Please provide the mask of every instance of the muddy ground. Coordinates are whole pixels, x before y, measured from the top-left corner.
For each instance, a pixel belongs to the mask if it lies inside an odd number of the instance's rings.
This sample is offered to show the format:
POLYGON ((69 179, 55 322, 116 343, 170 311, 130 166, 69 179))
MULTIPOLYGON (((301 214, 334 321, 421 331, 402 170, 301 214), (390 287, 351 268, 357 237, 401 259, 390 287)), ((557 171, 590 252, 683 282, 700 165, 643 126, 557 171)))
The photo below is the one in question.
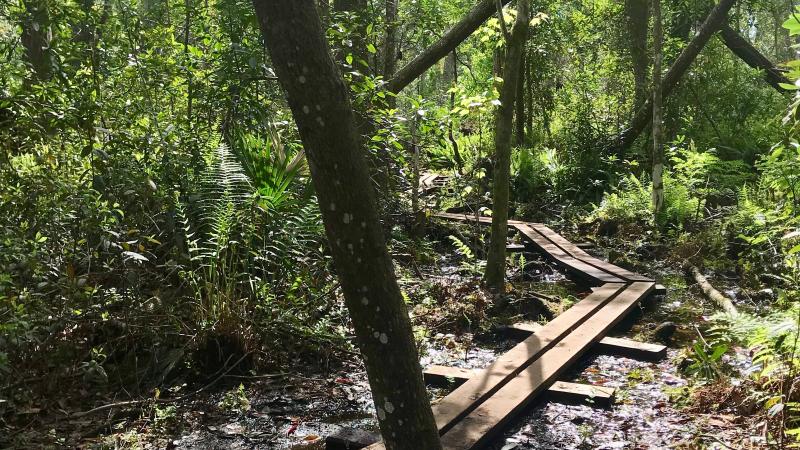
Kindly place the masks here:
MULTIPOLYGON (((681 324, 667 358, 654 364, 616 356, 586 354, 562 379, 617 388, 617 402, 610 408, 543 402, 536 403, 489 447, 494 450, 531 449, 579 449, 740 448, 745 441, 754 449, 759 442, 748 443, 748 425, 733 415, 718 414, 710 415, 683 412, 678 405, 686 393, 687 382, 678 367, 683 359, 681 348, 690 342, 712 308, 684 283, 683 277, 665 268, 651 267, 647 272, 669 287, 667 296, 655 298, 611 334, 643 340, 652 339, 652 329, 667 319, 681 324)), ((284 373, 226 377, 214 389, 179 404, 150 406, 125 419, 115 415, 113 432, 86 438, 79 433, 102 424, 102 417, 53 423, 53 443, 74 443, 84 448, 199 449, 323 449, 325 437, 343 428, 377 431, 365 372, 354 356, 329 373, 284 373), (76 430, 74 436, 62 435, 69 428, 76 430)), ((431 292, 431 283, 447 287, 442 295, 454 295, 446 307, 435 301, 414 310, 420 340, 423 366, 436 364, 472 368, 483 368, 516 343, 482 327, 471 326, 470 319, 476 308, 456 309, 467 321, 437 313, 462 299, 476 304, 487 301, 482 295, 461 296, 478 288, 468 266, 450 256, 421 268, 425 281, 406 276, 402 287, 411 297, 431 292)), ((526 292, 539 292, 552 301, 545 307, 554 315, 588 293, 534 254, 526 254, 509 268, 517 296, 508 301, 521 305, 504 321, 544 319, 543 312, 524 303, 526 292)), ((24 444, 27 433, 40 439, 42 430, 16 430, 12 441, 24 444)), ((432 402, 446 394, 447 390, 430 388, 432 402)), ((740 351, 740 364, 745 370, 749 361, 740 351)))

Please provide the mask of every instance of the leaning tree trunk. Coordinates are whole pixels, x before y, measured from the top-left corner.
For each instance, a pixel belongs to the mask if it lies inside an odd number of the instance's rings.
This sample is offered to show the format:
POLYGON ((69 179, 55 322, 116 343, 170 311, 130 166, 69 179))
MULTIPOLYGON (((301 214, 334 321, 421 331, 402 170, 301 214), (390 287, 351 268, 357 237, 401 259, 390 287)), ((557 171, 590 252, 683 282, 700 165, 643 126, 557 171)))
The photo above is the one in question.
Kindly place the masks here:
MULTIPOLYGON (((701 26, 697 34, 684 49, 666 73, 661 83, 662 93, 664 98, 668 97, 713 34, 718 31, 726 19, 728 12, 737 0, 722 0, 713 8, 701 26)), ((615 146, 618 154, 624 153, 651 122, 653 111, 652 98, 639 109, 631 122, 630 127, 621 133, 615 146)))
MULTIPOLYGON (((466 16, 451 28, 437 41, 400 69, 391 80, 387 83, 386 88, 389 92, 397 93, 401 91, 423 73, 456 48, 474 32, 497 11, 497 0, 482 0, 465 15, 466 16)), ((499 0, 503 5, 508 3, 512 0, 499 0)))
POLYGON ((661 11, 661 0, 653 0, 653 49, 654 53, 653 76, 653 118, 652 127, 653 143, 652 166, 652 195, 653 211, 656 219, 663 209, 664 199, 663 177, 664 163, 663 142, 664 138, 663 127, 663 119, 661 75, 663 55, 663 33, 661 11))
POLYGON ((783 73, 765 56, 754 47, 737 32, 726 23, 720 30, 720 37, 728 48, 748 65, 753 68, 763 70, 765 79, 771 86, 780 92, 788 92, 780 84, 791 84, 791 81, 787 79, 783 73))
POLYGON ((517 85, 520 81, 520 67, 528 30, 528 0, 518 0, 517 17, 507 44, 506 56, 503 69, 503 84, 500 90, 500 105, 497 109, 495 120, 495 164, 493 176, 491 237, 484 280, 489 288, 498 291, 502 290, 505 280, 506 252, 506 243, 508 232, 508 225, 510 164, 513 128, 514 107, 517 94, 517 85))
POLYGON ((265 43, 281 85, 287 93, 288 101, 306 152, 334 262, 367 371, 380 428, 387 448, 405 450, 440 449, 439 437, 423 381, 408 314, 396 280, 391 259, 386 247, 377 212, 361 141, 356 130, 356 122, 347 87, 331 56, 314 0, 255 0, 254 5, 265 43))
POLYGON ((625 10, 628 28, 629 49, 632 63, 634 79, 634 112, 638 110, 645 101, 648 93, 647 80, 648 58, 647 52, 648 8, 648 0, 626 0, 625 5, 625 10))

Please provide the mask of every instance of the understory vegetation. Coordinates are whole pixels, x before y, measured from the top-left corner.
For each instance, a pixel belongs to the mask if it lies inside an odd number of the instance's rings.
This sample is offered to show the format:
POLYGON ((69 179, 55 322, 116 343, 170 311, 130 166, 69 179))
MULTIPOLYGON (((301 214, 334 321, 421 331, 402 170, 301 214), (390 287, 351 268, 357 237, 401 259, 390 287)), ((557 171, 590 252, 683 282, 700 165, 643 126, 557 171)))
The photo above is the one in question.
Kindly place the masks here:
MULTIPOLYGON (((304 144, 266 51, 252 2, 243 0, 127 1, 97 0, 19 0, 0 3, 0 445, 30 448, 14 436, 27 427, 41 427, 40 446, 78 446, 67 433, 47 434, 55 418, 122 400, 154 400, 139 414, 166 435, 175 413, 154 401, 174 386, 203 385, 221 376, 328 370, 357 356, 356 338, 336 272, 304 144)), ((613 145, 642 103, 626 18, 627 2, 603 0, 533 2, 515 123, 509 218, 545 222, 567 235, 609 249, 612 262, 656 275, 662 270, 691 280, 691 267, 698 268, 733 299, 739 314, 706 314, 696 323, 679 323, 693 338, 678 345, 689 389, 674 393, 674 402, 688 409, 753 417, 751 430, 766 447, 800 447, 800 95, 795 95, 800 63, 795 54, 800 18, 789 0, 742 0, 729 12, 729 25, 782 70, 789 82, 776 88, 713 36, 664 104, 665 153, 664 208, 653 210, 652 136, 646 131, 625 150, 613 145), (709 401, 721 391, 732 401, 709 401), (747 371, 731 362, 748 358, 747 371)), ((540 295, 532 302, 517 284, 532 264, 522 254, 509 256, 504 304, 481 286, 489 242, 481 232, 434 223, 432 211, 492 213, 495 112, 499 103, 504 36, 517 14, 513 3, 481 27, 398 95, 385 90, 387 60, 402 68, 470 10, 476 1, 397 1, 398 17, 389 18, 383 1, 319 2, 332 54, 350 90, 385 233, 420 350, 437 334, 482 333, 508 318, 546 320, 577 299, 572 294, 540 295), (421 173, 448 174, 448 183, 431 195, 416 195, 421 173), (458 281, 426 279, 421 268, 442 263, 444 255, 458 281), (387 56, 386 37, 393 26, 398 45, 387 56)), ((712 3, 663 0, 665 67, 675 61, 699 28, 712 3)), ((219 408, 239 411, 251 407, 238 381, 219 408)), ((645 89, 653 81, 645 54, 645 89)), ((115 433, 110 422, 91 436, 115 433)))

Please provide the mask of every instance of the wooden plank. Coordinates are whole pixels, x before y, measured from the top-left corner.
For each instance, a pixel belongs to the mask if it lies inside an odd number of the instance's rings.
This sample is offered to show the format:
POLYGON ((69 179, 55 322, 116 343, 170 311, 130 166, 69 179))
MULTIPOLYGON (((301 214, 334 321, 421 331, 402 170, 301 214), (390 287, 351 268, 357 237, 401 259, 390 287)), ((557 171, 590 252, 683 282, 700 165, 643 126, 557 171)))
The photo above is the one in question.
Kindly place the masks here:
POLYGON ((437 175, 435 174, 425 174, 420 180, 420 186, 427 188, 432 186, 433 181, 436 179, 437 175))
POLYGON ((532 227, 540 234, 561 248, 566 252, 575 257, 580 259, 584 257, 592 257, 590 255, 554 231, 550 228, 543 224, 538 224, 532 227))
MULTIPOLYGON (((604 337, 595 345, 594 349, 603 353, 624 356, 649 361, 656 361, 665 358, 667 354, 667 347, 659 344, 645 343, 623 338, 604 337)), ((503 328, 502 331, 513 338, 526 339, 532 334, 542 329, 543 325, 536 323, 526 323, 520 322, 503 328)))
POLYGON ((558 316, 539 331, 504 354, 477 375, 456 389, 433 407, 438 427, 442 432, 446 431, 521 372, 531 363, 573 332, 585 321, 589 319, 606 305, 613 303, 612 299, 625 289, 622 284, 607 284, 558 316))
MULTIPOLYGON (((596 283, 613 282, 652 282, 650 278, 627 270, 592 256, 587 253, 561 236, 545 225, 538 223, 531 223, 509 220, 507 224, 516 228, 542 251, 548 254, 564 267, 586 277, 596 283)), ((433 215, 440 218, 465 222, 472 222, 476 220, 472 214, 438 213, 433 215)), ((479 223, 487 225, 491 224, 491 217, 481 217, 477 219, 479 223)))
POLYGON ((428 384, 436 386, 450 386, 457 387, 461 385, 476 374, 479 371, 475 369, 468 369, 449 366, 434 365, 427 368, 423 371, 424 381, 428 384))
POLYGON ((510 253, 512 253, 523 252, 525 249, 525 245, 523 244, 509 243, 506 247, 506 251, 510 253))
POLYGON ((597 350, 604 353, 630 357, 635 359, 639 359, 651 361, 661 360, 667 356, 667 347, 663 345, 650 343, 645 343, 622 338, 604 337, 596 346, 597 350))
MULTIPOLYGON (((548 388, 547 395, 548 400, 565 403, 591 404, 604 407, 610 406, 613 402, 616 389, 577 383, 558 381, 548 388)), ((477 370, 435 365, 424 370, 424 376, 426 383, 438 386, 459 386, 476 374, 477 370)))
POLYGON ((561 403, 580 404, 589 404, 601 407, 608 407, 612 405, 614 401, 616 390, 612 388, 587 384, 558 381, 549 387, 546 393, 547 400, 561 403))
MULTIPOLYGON (((562 373, 632 309, 639 301, 650 293, 654 287, 654 283, 633 283, 606 305, 597 313, 590 317, 555 346, 531 364, 443 434, 442 439, 443 448, 449 450, 472 450, 486 444, 528 405, 562 373)), ((483 378, 479 376, 470 380, 483 378)))
POLYGON ((658 284, 656 284, 653 294, 656 295, 666 295, 667 291, 667 289, 664 285, 658 284))
MULTIPOLYGON (((440 212, 433 214, 433 217, 464 222, 475 222, 475 217, 474 213, 452 213, 440 212)), ((484 225, 491 225, 492 218, 487 216, 481 216, 478 218, 478 222, 484 225)), ((515 226, 525 224, 525 222, 514 220, 508 220, 509 226, 515 226)))
POLYGON ((520 233, 542 251, 548 255, 558 263, 569 270, 583 276, 596 283, 620 283, 626 281, 609 273, 581 261, 573 257, 536 231, 536 229, 528 225, 515 226, 520 233))
POLYGON ((641 281, 648 282, 653 280, 647 277, 627 270, 597 258, 589 254, 554 231, 545 225, 541 224, 537 224, 533 228, 540 234, 570 255, 590 265, 630 282, 641 281))

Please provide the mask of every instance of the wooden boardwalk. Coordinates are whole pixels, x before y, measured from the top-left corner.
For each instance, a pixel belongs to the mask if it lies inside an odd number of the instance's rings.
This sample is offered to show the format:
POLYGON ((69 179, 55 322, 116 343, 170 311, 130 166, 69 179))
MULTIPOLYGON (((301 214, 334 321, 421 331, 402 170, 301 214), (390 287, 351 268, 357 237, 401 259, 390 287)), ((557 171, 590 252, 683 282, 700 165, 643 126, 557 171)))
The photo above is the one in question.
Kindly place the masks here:
MULTIPOLYGON (((508 329, 523 340, 483 370, 468 370, 435 366, 426 371, 426 379, 433 381, 449 378, 457 381, 455 390, 432 406, 444 450, 471 450, 481 448, 490 442, 541 394, 546 393, 551 397, 596 398, 600 404, 613 400, 613 390, 571 383, 558 382, 558 378, 585 353, 594 347, 618 353, 647 358, 663 357, 666 349, 662 346, 606 337, 606 333, 625 317, 638 303, 657 289, 654 280, 619 267, 590 255, 543 224, 509 220, 509 226, 517 230, 526 242, 572 274, 599 288, 545 325, 516 324, 508 329)), ((490 224, 491 218, 465 214, 440 213, 433 216, 443 219, 490 224)), ((420 189, 425 192, 439 188, 445 181, 441 175, 425 174, 420 181, 420 189)), ((383 445, 379 442, 365 448, 372 450, 384 449, 383 445)))

